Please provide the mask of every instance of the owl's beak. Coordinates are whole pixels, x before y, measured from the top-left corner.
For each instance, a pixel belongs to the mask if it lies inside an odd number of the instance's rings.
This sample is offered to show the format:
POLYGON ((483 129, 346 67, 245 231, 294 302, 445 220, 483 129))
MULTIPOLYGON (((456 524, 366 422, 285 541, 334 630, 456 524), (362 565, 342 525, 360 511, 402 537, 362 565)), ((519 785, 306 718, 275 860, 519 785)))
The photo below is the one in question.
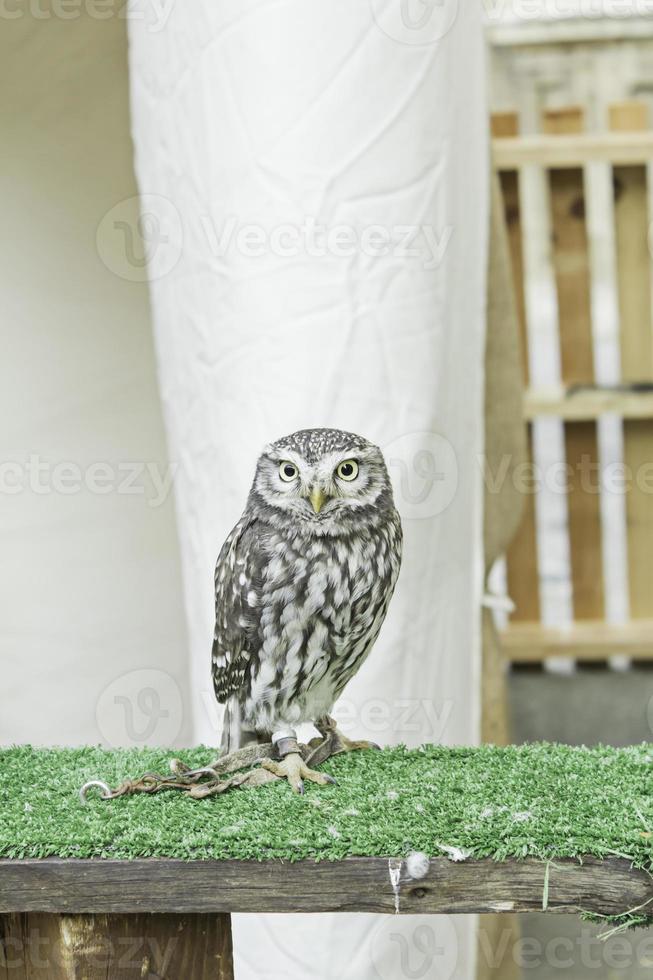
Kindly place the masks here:
POLYGON ((310 501, 315 513, 319 514, 324 505, 327 500, 327 496, 321 488, 316 486, 311 490, 310 497, 310 501))

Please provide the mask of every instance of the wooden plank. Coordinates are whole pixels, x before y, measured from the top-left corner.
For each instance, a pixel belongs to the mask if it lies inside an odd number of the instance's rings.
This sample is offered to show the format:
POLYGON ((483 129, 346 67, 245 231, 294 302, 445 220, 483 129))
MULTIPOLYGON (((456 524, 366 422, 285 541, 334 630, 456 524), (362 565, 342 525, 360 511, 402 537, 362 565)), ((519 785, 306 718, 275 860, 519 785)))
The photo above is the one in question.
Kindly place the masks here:
MULTIPOLYGON (((147 909, 149 913, 282 912, 376 912, 412 914, 419 913, 440 914, 541 911, 546 863, 533 859, 496 862, 488 859, 453 862, 443 857, 432 857, 427 875, 417 880, 408 875, 405 862, 381 857, 354 857, 339 861, 258 862, 244 861, 189 861, 153 858, 124 861, 85 859, 0 860, 0 912, 39 911, 62 913, 137 913, 147 909), (394 891, 389 870, 399 868, 398 893, 394 891)), ((653 898, 653 879, 643 871, 632 869, 628 860, 613 858, 604 860, 587 856, 581 864, 572 860, 557 860, 549 866, 549 912, 573 912, 581 909, 615 915, 653 898)))
POLYGON ((48 913, 0 915, 0 980, 69 980, 75 976, 87 980, 137 980, 144 978, 190 978, 198 980, 233 980, 233 960, 229 914, 180 915, 139 913, 128 915, 63 915, 48 913))
POLYGON ((627 419, 653 419, 653 391, 638 391, 625 388, 569 389, 562 385, 548 388, 531 388, 524 393, 524 416, 528 421, 539 417, 550 416, 569 421, 596 420, 605 414, 615 414, 627 419))
POLYGON ((599 7, 594 14, 589 12, 589 5, 585 8, 588 12, 581 16, 582 6, 576 3, 577 16, 555 18, 536 15, 537 9, 533 4, 532 12, 527 15, 525 6, 523 15, 513 21, 496 16, 500 10, 499 6, 486 8, 491 15, 486 27, 486 37, 492 47, 513 47, 524 48, 539 45, 548 47, 597 42, 618 42, 621 46, 626 39, 644 40, 653 37, 653 24, 644 16, 633 17, 623 16, 599 16, 599 7))
POLYGON ((624 624, 611 624, 601 621, 578 621, 567 627, 554 628, 542 626, 539 622, 513 624, 502 633, 502 647, 507 658, 512 661, 537 663, 548 657, 572 657, 578 660, 591 660, 604 659, 616 654, 624 654, 635 660, 653 660, 653 619, 632 621, 624 624))
POLYGON ((481 723, 481 742, 497 745, 507 745, 510 741, 507 695, 506 659, 503 653, 492 609, 484 608, 482 614, 482 647, 483 653, 481 682, 482 700, 481 723))
POLYGON ((518 170, 527 165, 538 165, 550 170, 581 167, 593 161, 607 162, 616 165, 643 165, 653 160, 653 133, 622 132, 618 133, 600 133, 549 135, 532 135, 507 138, 494 138, 493 145, 495 165, 499 170, 518 170))
MULTIPOLYGON (((507 550, 507 577, 508 591, 515 605, 514 620, 529 620, 539 618, 539 579, 534 492, 525 495, 522 520, 507 550)), ((516 171, 505 171, 500 174, 501 186, 521 343, 522 373, 524 384, 528 385, 529 375, 528 349, 521 212, 519 190, 519 177, 516 171)), ((516 112, 503 112, 492 115, 492 131, 494 136, 503 138, 517 136, 519 123, 516 112)), ((532 464, 532 434, 529 428, 527 463, 532 464)))
MULTIPOLYGON (((522 513, 522 498, 517 484, 509 478, 525 453, 525 427, 521 417, 522 387, 519 353, 519 323, 512 285, 510 250, 504 212, 504 200, 498 178, 493 173, 491 185, 491 205, 487 289, 487 339, 485 351, 486 384, 485 389, 485 462, 487 475, 484 496, 484 524, 483 539, 486 576, 505 551, 519 526, 522 513), (490 473, 502 474, 495 487, 491 482, 490 473), (506 460, 509 470, 504 473, 506 460)), ((484 741, 508 740, 508 728, 505 661, 500 652, 490 610, 486 609, 483 617, 481 730, 484 741)))
MULTIPOLYGON (((500 180, 513 280, 513 286, 520 332, 523 378, 526 384, 529 378, 527 324, 526 315, 521 213, 519 190, 519 174, 514 170, 500 172, 500 180)), ((519 122, 517 112, 494 113, 491 118, 492 132, 495 137, 501 137, 517 135, 519 122)))
POLYGON ((572 422, 565 426, 565 452, 567 465, 572 467, 573 475, 567 495, 572 587, 572 602, 575 619, 602 618, 604 614, 600 501, 598 490, 599 480, 599 463, 596 424, 592 422, 572 422))
POLYGON ((491 113, 491 134, 494 139, 516 138, 519 133, 519 124, 518 113, 512 109, 508 111, 499 111, 491 113))
MULTIPOLYGON (((620 338, 622 377, 626 382, 653 381, 653 334, 651 314, 651 263, 648 218, 647 177, 645 165, 614 167, 615 202, 615 233, 620 322, 620 338)), ((650 563, 653 552, 653 494, 650 486, 653 473, 653 424, 640 419, 624 422, 624 463, 633 480, 626 501, 629 589, 631 617, 646 618, 653 616, 653 590, 651 586, 650 563), (643 486, 638 478, 649 469, 648 487, 643 486)), ((614 104, 609 110, 610 129, 621 131, 648 130, 648 107, 639 101, 614 104)))
MULTIPOLYGON (((622 375, 625 381, 653 380, 653 336, 651 318, 651 287, 646 168, 642 166, 615 166, 615 229, 619 299, 622 375)), ((610 128, 620 130, 644 130, 648 128, 647 105, 636 102, 614 104, 609 110, 610 128)))
MULTIPOLYGON (((590 292, 589 257, 585 213, 583 171, 577 168, 552 171, 549 175, 551 198, 553 257, 558 305, 562 378, 565 384, 592 383, 594 378, 590 292)), ((592 422, 573 422, 565 426, 566 462, 572 473, 567 498, 574 616, 580 620, 603 617, 602 548, 599 494, 591 489, 598 485, 598 447, 596 425, 592 422)), ((580 132, 583 124, 582 109, 572 108, 545 111, 543 123, 548 134, 566 134, 580 132)))
MULTIPOLYGON (((540 616, 539 571, 536 527, 535 492, 525 494, 523 515, 519 527, 508 548, 506 555, 508 592, 515 605, 515 609, 511 616, 512 621, 537 620, 540 616)), ((532 429, 528 426, 528 448, 526 464, 532 465, 533 457, 532 429)))

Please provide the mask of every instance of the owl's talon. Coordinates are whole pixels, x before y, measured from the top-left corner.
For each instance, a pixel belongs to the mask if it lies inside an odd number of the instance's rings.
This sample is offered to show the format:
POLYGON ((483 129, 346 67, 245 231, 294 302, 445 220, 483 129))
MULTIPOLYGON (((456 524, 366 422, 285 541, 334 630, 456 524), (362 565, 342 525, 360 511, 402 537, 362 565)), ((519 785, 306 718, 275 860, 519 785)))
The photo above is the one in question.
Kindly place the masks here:
POLYGON ((323 745, 314 749, 312 755, 323 760, 333 755, 348 752, 363 750, 381 750, 381 746, 376 743, 366 740, 351 740, 340 732, 334 719, 328 715, 314 723, 324 740, 323 745), (318 754, 318 748, 322 749, 318 754), (324 754, 328 751, 328 755, 324 754))
POLYGON ((340 747, 335 750, 334 755, 342 752, 363 751, 368 750, 381 751, 381 747, 376 743, 366 740, 350 740, 339 734, 338 739, 340 743, 340 747))
POLYGON ((285 778, 295 793, 304 795, 304 780, 323 785, 331 784, 336 781, 328 774, 319 772, 308 767, 299 753, 290 753, 279 762, 267 758, 261 763, 263 768, 279 778, 285 778))

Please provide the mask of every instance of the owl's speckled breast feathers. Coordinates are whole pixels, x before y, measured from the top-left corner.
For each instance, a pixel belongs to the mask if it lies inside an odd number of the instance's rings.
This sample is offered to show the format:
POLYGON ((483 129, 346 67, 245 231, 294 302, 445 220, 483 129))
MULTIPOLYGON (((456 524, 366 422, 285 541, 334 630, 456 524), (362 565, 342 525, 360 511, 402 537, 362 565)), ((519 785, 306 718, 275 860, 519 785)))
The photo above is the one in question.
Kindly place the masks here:
POLYGON ((384 619, 400 567, 402 527, 393 502, 391 486, 380 450, 361 437, 335 430, 302 430, 270 445, 260 457, 244 515, 224 543, 216 567, 216 624, 213 651, 213 678, 218 701, 235 705, 240 723, 254 732, 266 733, 324 716, 372 648, 384 619))

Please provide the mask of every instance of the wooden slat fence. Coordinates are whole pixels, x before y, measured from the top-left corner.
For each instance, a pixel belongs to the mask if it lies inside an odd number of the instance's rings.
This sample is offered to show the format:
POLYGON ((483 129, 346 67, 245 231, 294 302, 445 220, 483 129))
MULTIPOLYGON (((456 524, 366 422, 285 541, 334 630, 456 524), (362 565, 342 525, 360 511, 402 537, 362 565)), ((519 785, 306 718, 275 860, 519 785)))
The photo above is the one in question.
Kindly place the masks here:
POLYGON ((575 106, 544 112, 541 133, 520 136, 517 114, 506 112, 493 115, 494 159, 500 173, 524 352, 523 365, 525 386, 524 415, 529 427, 532 456, 532 425, 538 418, 558 418, 563 426, 566 462, 573 476, 566 491, 568 548, 573 622, 542 624, 542 577, 534 495, 528 495, 522 525, 507 554, 507 586, 516 607, 503 638, 507 656, 513 661, 539 661, 549 656, 570 656, 582 662, 621 653, 636 659, 653 660, 653 338, 651 303, 651 246, 648 165, 653 162, 653 132, 649 131, 646 106, 635 101, 611 106, 605 133, 584 132, 583 111, 575 106), (538 388, 529 375, 529 346, 533 344, 525 299, 525 227, 538 230, 540 224, 524 221, 522 183, 526 169, 535 168, 546 174, 550 238, 548 246, 557 303, 558 350, 551 353, 559 359, 560 385, 538 388), (598 164, 611 169, 614 205, 599 216, 614 241, 614 270, 619 316, 620 383, 603 386, 597 382, 592 300, 592 267, 586 203, 588 167, 598 164), (623 419, 623 464, 628 483, 625 498, 629 620, 607 623, 603 549, 605 540, 600 495, 595 489, 599 465, 598 419, 609 413, 623 419), (588 484, 577 477, 582 472, 592 474, 588 484))

